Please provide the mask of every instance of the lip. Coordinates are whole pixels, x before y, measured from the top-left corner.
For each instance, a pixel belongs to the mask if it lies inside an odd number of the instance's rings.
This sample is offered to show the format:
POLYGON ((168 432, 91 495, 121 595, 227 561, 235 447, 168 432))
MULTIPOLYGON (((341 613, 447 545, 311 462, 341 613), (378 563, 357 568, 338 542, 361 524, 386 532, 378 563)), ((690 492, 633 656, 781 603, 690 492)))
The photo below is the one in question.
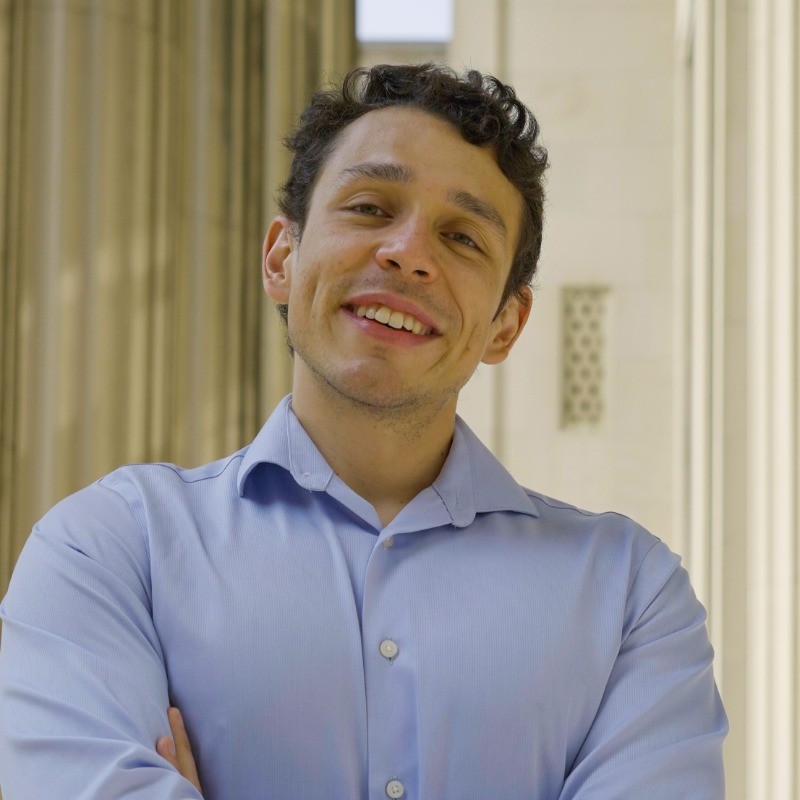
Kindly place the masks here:
POLYGON ((439 328, 435 321, 428 315, 426 311, 412 301, 402 296, 389 293, 379 293, 371 292, 357 295, 347 299, 343 305, 344 310, 355 312, 359 306, 384 305, 394 310, 412 315, 425 326, 431 329, 430 335, 436 335, 440 333, 439 328))
POLYGON ((356 313, 345 306, 340 309, 341 314, 361 331, 372 339, 382 343, 402 348, 413 348, 426 345, 437 339, 438 335, 433 333, 422 335, 415 334, 402 328, 395 329, 379 323, 366 317, 358 317, 356 313))

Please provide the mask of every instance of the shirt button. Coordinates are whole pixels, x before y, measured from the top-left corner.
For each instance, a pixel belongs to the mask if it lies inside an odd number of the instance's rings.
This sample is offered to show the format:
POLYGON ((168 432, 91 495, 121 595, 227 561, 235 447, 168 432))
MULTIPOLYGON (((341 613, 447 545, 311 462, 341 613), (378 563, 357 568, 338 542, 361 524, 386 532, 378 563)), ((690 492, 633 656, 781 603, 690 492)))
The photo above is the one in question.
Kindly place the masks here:
POLYGON ((393 537, 389 536, 383 542, 383 546, 386 548, 392 547, 394 543, 393 541, 393 537))
POLYGON ((390 780, 386 786, 386 793, 389 798, 402 798, 405 792, 403 784, 398 780, 390 780))
MULTIPOLYGON (((390 659, 394 658, 399 651, 398 645, 393 641, 389 639, 381 641, 379 648, 381 653, 385 658, 390 659)), ((402 790, 402 784, 400 784, 401 788, 402 790)), ((398 797, 402 795, 397 795, 398 797)))

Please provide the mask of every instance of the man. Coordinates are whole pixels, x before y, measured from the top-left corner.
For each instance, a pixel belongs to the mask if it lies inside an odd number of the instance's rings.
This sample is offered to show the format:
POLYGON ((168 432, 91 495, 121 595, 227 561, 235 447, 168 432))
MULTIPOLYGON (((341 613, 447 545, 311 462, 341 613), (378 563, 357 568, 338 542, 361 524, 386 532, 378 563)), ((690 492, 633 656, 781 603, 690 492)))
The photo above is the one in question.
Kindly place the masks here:
POLYGON ((462 77, 430 65, 364 69, 347 76, 341 91, 317 95, 290 139, 294 163, 264 245, 263 288, 282 311, 294 357, 293 388, 249 447, 210 465, 185 471, 172 465, 128 465, 61 502, 33 529, 2 605, 0 780, 5 800, 192 800, 229 800, 367 798, 540 800, 714 799, 724 797, 721 749, 728 724, 713 678, 704 613, 677 558, 662 542, 622 515, 588 513, 520 487, 456 416, 456 397, 479 364, 503 361, 527 322, 542 230, 542 175, 547 163, 535 120, 507 86, 473 72, 462 77))

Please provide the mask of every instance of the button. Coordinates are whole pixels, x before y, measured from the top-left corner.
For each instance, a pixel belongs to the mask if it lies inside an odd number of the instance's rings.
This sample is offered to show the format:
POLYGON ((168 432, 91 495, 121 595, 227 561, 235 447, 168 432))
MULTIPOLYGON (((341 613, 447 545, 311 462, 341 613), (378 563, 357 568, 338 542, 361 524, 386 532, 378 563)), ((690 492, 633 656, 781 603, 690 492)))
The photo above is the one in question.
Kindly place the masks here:
POLYGON ((388 782, 386 786, 386 793, 389 798, 402 798, 405 792, 403 784, 398 780, 395 779, 388 782))
POLYGON ((392 547, 394 543, 393 538, 392 536, 388 536, 383 542, 383 546, 386 548, 392 547))
POLYGON ((381 653, 385 658, 390 659, 394 658, 399 651, 398 645, 392 640, 387 639, 382 641, 379 648, 381 653))

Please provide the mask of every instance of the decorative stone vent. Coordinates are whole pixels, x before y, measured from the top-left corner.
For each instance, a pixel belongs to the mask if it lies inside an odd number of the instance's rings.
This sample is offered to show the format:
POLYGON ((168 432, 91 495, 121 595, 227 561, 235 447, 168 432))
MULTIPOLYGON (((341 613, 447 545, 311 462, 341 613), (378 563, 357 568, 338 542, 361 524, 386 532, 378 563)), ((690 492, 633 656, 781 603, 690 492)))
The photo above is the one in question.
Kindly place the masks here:
POLYGON ((600 286, 570 286, 562 290, 562 427, 597 426, 603 421, 605 405, 606 300, 609 288, 600 286))

